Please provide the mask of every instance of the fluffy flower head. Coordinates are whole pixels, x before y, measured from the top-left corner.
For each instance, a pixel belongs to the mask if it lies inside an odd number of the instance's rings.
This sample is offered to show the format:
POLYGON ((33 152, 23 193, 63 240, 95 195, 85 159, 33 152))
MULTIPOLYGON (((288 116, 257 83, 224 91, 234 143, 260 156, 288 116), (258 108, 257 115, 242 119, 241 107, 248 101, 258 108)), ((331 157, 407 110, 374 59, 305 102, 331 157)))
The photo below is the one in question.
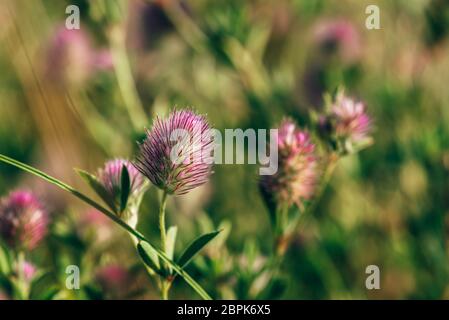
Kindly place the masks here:
POLYGON ((276 174, 272 175, 263 176, 260 182, 260 187, 263 194, 269 203, 269 205, 285 205, 290 206, 294 204, 301 206, 303 201, 311 199, 314 194, 316 185, 318 178, 317 157, 315 153, 315 146, 312 142, 308 133, 297 128, 293 121, 287 119, 281 123, 278 134, 278 149, 279 157, 278 170, 276 174))
POLYGON ((120 201, 122 172, 122 171, 125 166, 129 174, 130 182, 130 198, 137 197, 146 189, 146 184, 144 178, 136 168, 132 165, 130 161, 122 159, 115 159, 109 161, 104 164, 103 168, 99 169, 97 176, 99 181, 105 188, 108 193, 110 198, 117 202, 120 201))
POLYGON ((366 107, 364 103, 353 99, 344 95, 343 93, 339 93, 337 96, 335 101, 331 108, 331 116, 334 121, 334 128, 337 138, 342 138, 350 140, 350 142, 355 143, 361 142, 367 138, 371 129, 371 120, 366 111, 366 107))
POLYGON ((0 236, 10 245, 15 248, 21 248, 31 250, 35 248, 41 241, 47 233, 49 218, 47 213, 37 198, 33 193, 26 191, 15 191, 0 201, 0 236))
POLYGON ((140 146, 140 153, 136 160, 135 165, 138 170, 144 175, 155 185, 169 194, 175 194, 179 195, 184 194, 197 187, 207 182, 212 172, 212 154, 214 146, 211 137, 210 127, 205 117, 190 110, 178 110, 171 113, 166 119, 156 118, 151 130, 147 130, 146 139, 140 146))

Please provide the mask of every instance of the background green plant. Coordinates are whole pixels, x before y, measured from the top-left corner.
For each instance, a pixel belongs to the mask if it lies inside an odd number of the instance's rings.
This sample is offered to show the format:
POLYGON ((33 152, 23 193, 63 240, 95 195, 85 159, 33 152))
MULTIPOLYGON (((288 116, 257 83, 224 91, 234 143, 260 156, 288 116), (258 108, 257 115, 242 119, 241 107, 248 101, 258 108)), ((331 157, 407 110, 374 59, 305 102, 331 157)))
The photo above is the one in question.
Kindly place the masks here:
MULTIPOLYGON (((0 36, 0 153, 33 165, 88 193, 71 168, 77 167, 94 171, 105 159, 118 156, 132 157, 144 132, 137 124, 135 93, 147 117, 147 126, 154 114, 166 114, 171 106, 192 106, 206 114, 215 128, 266 128, 276 125, 283 116, 289 115, 302 125, 309 125, 309 110, 323 106, 303 81, 316 66, 322 92, 332 92, 341 84, 347 91, 365 100, 375 121, 375 144, 370 148, 339 163, 319 205, 296 237, 286 257, 282 272, 285 281, 264 292, 264 270, 257 268, 271 249, 269 217, 257 189, 257 170, 256 166, 218 165, 209 185, 186 196, 170 200, 167 207, 167 225, 183 226, 177 253, 198 234, 209 232, 224 222, 228 229, 210 244, 215 244, 186 269, 215 298, 283 297, 287 298, 447 298, 449 276, 447 238, 449 147, 449 100, 446 82, 449 72, 447 4, 443 1, 376 1, 381 11, 381 30, 365 30, 365 7, 373 1, 270 1, 206 0, 186 1, 184 6, 154 7, 146 13, 155 23, 139 24, 142 1, 119 1, 120 15, 101 11, 101 1, 5 0, 0 4, 0 15, 4 21, 0 36), (120 60, 121 72, 107 71, 97 73, 80 85, 55 85, 44 75, 45 50, 55 29, 65 21, 64 11, 69 2, 81 6, 82 28, 89 33, 95 46, 112 49, 122 60, 125 44, 127 62, 120 60), (340 18, 351 22, 360 34, 361 54, 356 61, 347 62, 338 55, 322 56, 313 39, 313 27, 322 20, 340 18), (374 263, 381 268, 381 291, 365 290, 365 267, 374 263), (126 43, 110 36, 118 29, 126 31, 126 43), (127 71, 131 73, 135 82, 124 86, 127 71)), ((119 292, 118 297, 158 298, 156 290, 123 232, 112 225, 113 237, 105 245, 97 243, 94 237, 79 230, 79 223, 88 208, 12 167, 0 166, 0 195, 21 186, 38 191, 53 214, 52 232, 42 247, 31 254, 32 260, 43 269, 51 272, 38 286, 47 288, 64 286, 66 264, 83 265, 83 290, 58 292, 59 297, 84 298, 108 298, 107 294, 95 280, 97 267, 113 263, 125 266, 133 278, 128 292, 119 292)), ((138 228, 148 239, 157 239, 157 189, 152 188, 144 199, 138 228)), ((194 298, 191 290, 177 279, 172 290, 176 298, 194 298)))

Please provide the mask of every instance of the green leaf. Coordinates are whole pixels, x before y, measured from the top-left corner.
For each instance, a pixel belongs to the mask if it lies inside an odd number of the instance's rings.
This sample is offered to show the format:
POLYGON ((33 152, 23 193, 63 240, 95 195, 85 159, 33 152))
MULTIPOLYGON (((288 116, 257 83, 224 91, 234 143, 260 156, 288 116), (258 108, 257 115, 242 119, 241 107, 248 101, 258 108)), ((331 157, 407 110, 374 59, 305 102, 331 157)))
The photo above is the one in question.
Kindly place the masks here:
POLYGON ((59 290, 54 284, 54 272, 45 272, 39 271, 34 276, 31 283, 30 288, 29 298, 33 300, 48 300, 52 298, 59 290), (50 294, 53 293, 55 294, 50 294))
POLYGON ((183 268, 187 266, 188 264, 201 249, 205 246, 218 235, 221 231, 221 230, 203 235, 198 238, 191 243, 185 250, 181 256, 177 263, 183 268))
POLYGON ((177 264, 175 263, 166 256, 166 254, 160 251, 153 246, 147 241, 143 239, 142 243, 145 243, 150 246, 157 252, 160 259, 164 262, 168 264, 174 269, 176 273, 184 279, 204 300, 212 300, 212 299, 202 287, 184 270, 177 264))
POLYGON ((123 165, 121 173, 121 184, 120 205, 120 212, 122 212, 126 209, 130 192, 131 185, 130 184, 130 178, 129 173, 127 167, 123 165))
POLYGON ((269 300, 274 300, 281 299, 283 295, 288 287, 288 280, 282 277, 274 277, 270 282, 263 290, 257 294, 256 299, 269 300))
POLYGON ((11 272, 11 261, 9 253, 6 247, 4 246, 0 243, 0 274, 6 275, 6 276, 10 274, 11 272))
MULTIPOLYGON (((33 167, 11 158, 4 155, 0 154, 0 161, 6 163, 38 177, 70 193, 76 197, 104 214, 128 232, 139 240, 147 243, 151 245, 141 233, 133 228, 123 221, 112 212, 85 195, 75 189, 69 185, 37 169, 33 167)), ((161 260, 172 267, 204 300, 211 300, 211 298, 203 288, 186 272, 178 265, 166 256, 163 252, 152 246, 161 260)))
POLYGON ((0 289, 1 287, 4 292, 12 292, 13 288, 12 279, 12 277, 7 276, 1 273, 0 274, 0 289))
POLYGON ((40 296, 38 300, 51 300, 55 299, 55 298, 60 292, 59 288, 58 288, 54 286, 49 288, 40 296))
POLYGON ((83 287, 84 291, 84 292, 88 300, 104 300, 104 293, 97 287, 93 285, 87 285, 83 287))
POLYGON ((156 273, 160 275, 165 276, 164 275, 160 267, 159 259, 157 254, 155 250, 152 246, 145 242, 139 242, 137 246, 137 250, 142 259, 147 266, 156 273))
POLYGON ((230 234, 232 229, 232 225, 230 221, 226 220, 223 221, 219 223, 218 229, 222 231, 220 235, 215 242, 214 245, 220 248, 225 245, 225 243, 228 238, 230 234))
POLYGON ((166 251, 165 251, 167 255, 170 259, 173 259, 175 247, 177 232, 178 228, 176 226, 172 226, 168 229, 166 239, 166 251))
MULTIPOLYGON (((176 226, 172 226, 168 229, 166 239, 166 246, 165 250, 167 257, 173 260, 175 248, 177 232, 177 228, 176 226)), ((169 270, 170 274, 172 273, 172 269, 169 265, 169 270)))
POLYGON ((83 170, 79 169, 75 169, 75 170, 97 194, 109 207, 113 212, 117 212, 116 206, 115 205, 114 200, 113 198, 112 200, 107 191, 104 187, 98 180, 95 176, 83 170))

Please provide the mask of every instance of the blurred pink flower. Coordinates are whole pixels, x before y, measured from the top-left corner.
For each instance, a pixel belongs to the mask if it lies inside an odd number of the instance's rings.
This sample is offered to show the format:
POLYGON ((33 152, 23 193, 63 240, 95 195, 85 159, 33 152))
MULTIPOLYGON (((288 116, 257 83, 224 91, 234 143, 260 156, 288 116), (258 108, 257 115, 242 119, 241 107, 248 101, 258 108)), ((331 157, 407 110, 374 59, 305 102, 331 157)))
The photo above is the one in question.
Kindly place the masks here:
POLYGON ((350 62, 356 60, 359 56, 361 51, 360 36, 357 30, 350 21, 342 19, 338 19, 334 20, 323 20, 317 23, 314 29, 314 41, 319 45, 321 49, 330 52, 338 52, 345 61, 350 62))
POLYGON ((80 221, 82 225, 90 225, 98 227, 107 226, 113 225, 110 219, 102 213, 99 211, 95 209, 90 209, 84 214, 83 214, 82 218, 80 221))
POLYGON ((111 54, 108 50, 102 49, 104 50, 97 51, 94 55, 92 59, 92 64, 94 68, 94 69, 101 70, 105 70, 109 69, 113 67, 113 59, 111 54))
POLYGON ((50 42, 47 54, 47 61, 46 66, 47 74, 52 81, 61 81, 65 83, 76 84, 81 84, 91 76, 95 71, 107 69, 112 67, 113 63, 111 54, 105 50, 95 50, 92 46, 89 36, 83 30, 70 30, 62 26, 57 29, 50 42))
POLYGON ((33 193, 26 191, 15 191, 8 196, 2 199, 0 203, 0 234, 7 243, 13 247, 31 250, 35 248, 47 234, 49 220, 49 216, 37 198, 33 193))
POLYGON ((337 139, 346 139, 353 143, 361 142, 367 138, 368 138, 372 122, 366 111, 366 106, 363 102, 357 101, 352 98, 346 96, 341 91, 337 96, 335 101, 331 108, 331 117, 335 120, 334 128, 337 139))
POLYGON ((117 265, 109 265, 102 268, 98 270, 96 274, 96 278, 100 285, 107 291, 112 291, 116 292, 125 290, 128 286, 131 279, 128 270, 121 266, 117 265))
POLYGON ((24 277, 26 281, 31 281, 35 275, 37 270, 35 266, 32 263, 25 261, 22 266, 22 270, 24 277))
POLYGON ((90 209, 82 215, 79 222, 79 227, 80 231, 84 234, 89 234, 93 231, 96 238, 95 241, 96 244, 100 244, 105 242, 111 239, 113 235, 113 222, 101 212, 95 209, 90 209))
POLYGON ((265 199, 269 202, 269 206, 274 205, 285 205, 289 206, 296 204, 301 207, 303 202, 312 198, 314 194, 318 180, 318 158, 315 152, 315 146, 312 142, 308 133, 297 128, 295 124, 292 120, 288 119, 282 122, 279 129, 278 138, 279 157, 278 170, 277 174, 263 176, 260 182, 260 187, 265 199))

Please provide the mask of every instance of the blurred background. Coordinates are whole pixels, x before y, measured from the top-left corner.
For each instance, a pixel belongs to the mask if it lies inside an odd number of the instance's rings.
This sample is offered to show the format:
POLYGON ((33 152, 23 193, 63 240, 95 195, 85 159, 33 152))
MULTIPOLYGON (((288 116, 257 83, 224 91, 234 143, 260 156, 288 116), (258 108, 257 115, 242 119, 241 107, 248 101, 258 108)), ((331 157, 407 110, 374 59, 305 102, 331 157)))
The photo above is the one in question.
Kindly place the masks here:
MULTIPOLYGON (((93 172, 107 159, 117 157, 133 158, 145 127, 150 127, 153 116, 167 114, 175 106, 182 108, 190 106, 207 115, 214 128, 271 128, 286 115, 307 127, 309 111, 323 108, 323 94, 344 85, 348 93, 365 101, 375 122, 374 145, 358 154, 344 158, 339 164, 318 206, 296 237, 283 266, 285 283, 273 297, 291 299, 434 299, 449 298, 449 178, 449 40, 449 2, 442 0, 355 1, 319 0, 189 0, 93 0, 89 1, 33 0, 0 0, 0 153, 37 167, 93 196, 73 170, 78 167, 93 172), (81 15, 81 30, 68 31, 65 27, 67 5, 78 5, 81 15), (365 268, 371 264, 379 266, 381 273, 381 290, 367 290, 365 268), (381 30, 369 30, 365 28, 366 6, 379 5, 381 30)), ((168 225, 179 225, 180 244, 186 245, 200 232, 222 226, 226 231, 189 268, 189 272, 216 298, 257 298, 266 280, 255 274, 271 248, 271 234, 268 213, 257 190, 257 166, 217 165, 209 184, 168 202, 168 225)), ((128 236, 96 212, 48 184, 0 163, 0 197, 18 188, 33 190, 42 198, 52 216, 51 232, 43 246, 30 253, 33 262, 48 273, 37 286, 36 291, 64 287, 66 265, 80 265, 82 291, 55 290, 57 298, 91 299, 112 298, 159 298, 155 286, 146 274, 128 236)), ((138 229, 157 242, 157 190, 153 186, 144 199, 138 229)), ((179 278, 172 291, 175 298, 198 298, 179 278)))

